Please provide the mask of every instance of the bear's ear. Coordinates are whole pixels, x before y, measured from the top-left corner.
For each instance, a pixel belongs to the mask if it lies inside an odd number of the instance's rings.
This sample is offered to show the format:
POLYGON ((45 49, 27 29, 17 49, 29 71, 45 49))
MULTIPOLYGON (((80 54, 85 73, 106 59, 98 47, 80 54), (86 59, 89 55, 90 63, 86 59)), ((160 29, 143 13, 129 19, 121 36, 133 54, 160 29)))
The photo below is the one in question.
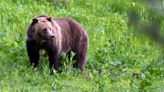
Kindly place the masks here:
POLYGON ((32 25, 36 24, 38 21, 35 17, 32 22, 32 25))
POLYGON ((52 17, 47 17, 47 19, 48 21, 52 21, 52 17))

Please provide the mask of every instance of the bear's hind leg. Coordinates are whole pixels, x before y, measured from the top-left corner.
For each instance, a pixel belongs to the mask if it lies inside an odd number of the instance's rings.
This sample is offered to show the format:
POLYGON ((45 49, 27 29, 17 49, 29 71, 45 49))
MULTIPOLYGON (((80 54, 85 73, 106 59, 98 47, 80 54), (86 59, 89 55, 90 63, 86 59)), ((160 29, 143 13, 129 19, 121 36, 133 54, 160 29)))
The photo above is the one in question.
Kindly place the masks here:
POLYGON ((81 69, 79 70, 82 72, 83 72, 86 58, 86 51, 83 51, 83 53, 76 53, 76 54, 73 59, 74 60, 76 60, 76 63, 72 66, 75 68, 81 69))

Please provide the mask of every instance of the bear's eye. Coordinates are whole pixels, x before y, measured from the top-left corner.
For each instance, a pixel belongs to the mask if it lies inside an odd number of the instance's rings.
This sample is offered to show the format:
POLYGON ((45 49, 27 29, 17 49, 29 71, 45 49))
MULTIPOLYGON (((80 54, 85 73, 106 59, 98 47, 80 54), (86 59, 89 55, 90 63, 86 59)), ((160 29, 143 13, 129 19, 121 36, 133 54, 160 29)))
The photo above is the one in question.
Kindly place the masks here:
POLYGON ((52 29, 50 28, 48 28, 47 31, 52 31, 52 29))

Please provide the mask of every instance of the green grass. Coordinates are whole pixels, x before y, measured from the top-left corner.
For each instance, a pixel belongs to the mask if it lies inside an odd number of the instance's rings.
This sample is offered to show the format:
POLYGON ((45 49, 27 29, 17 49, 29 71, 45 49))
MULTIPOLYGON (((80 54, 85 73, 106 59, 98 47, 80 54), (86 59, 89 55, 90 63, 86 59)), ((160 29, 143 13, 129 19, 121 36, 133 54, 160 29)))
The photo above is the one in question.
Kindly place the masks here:
POLYGON ((38 1, 30 0, 1 0, 0 5, 0 50, 0 92, 8 92, 23 91, 27 92, 36 91, 40 92, 44 91, 51 92, 49 91, 70 92, 135 92, 142 91, 155 92, 159 92, 164 90, 164 56, 159 45, 156 43, 150 40, 141 33, 134 31, 128 27, 127 22, 128 18, 127 16, 127 12, 129 8, 136 8, 136 10, 140 11, 141 19, 147 17, 144 7, 140 4, 131 0, 56 0, 42 0, 38 1), (46 56, 42 53, 40 65, 38 69, 34 70, 31 68, 26 52, 25 45, 26 33, 28 26, 32 19, 40 14, 44 14, 52 16, 57 18, 62 17, 68 17, 72 18, 76 20, 83 25, 87 32, 89 37, 89 45, 87 57, 87 61, 84 73, 79 73, 79 71, 72 68, 70 63, 62 67, 63 72, 59 73, 54 73, 54 75, 50 75, 48 65, 48 61, 46 56))

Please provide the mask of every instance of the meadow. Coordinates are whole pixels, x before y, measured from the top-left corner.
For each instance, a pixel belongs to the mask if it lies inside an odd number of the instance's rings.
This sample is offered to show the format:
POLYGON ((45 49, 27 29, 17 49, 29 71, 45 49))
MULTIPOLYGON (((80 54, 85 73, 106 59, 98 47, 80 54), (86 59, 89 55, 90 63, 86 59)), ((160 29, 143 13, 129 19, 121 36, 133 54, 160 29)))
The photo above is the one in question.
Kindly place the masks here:
MULTIPOLYGON (((134 8, 140 12, 140 16, 143 20, 147 20, 149 15, 144 6, 144 5, 139 2, 134 2, 134 0, 1 0, 0 3, 0 92, 164 92, 164 55, 162 46, 156 42, 150 39, 142 33, 136 31, 128 26, 128 9, 134 8), (89 45, 88 49, 87 60, 84 71, 85 72, 81 73, 77 70, 72 68, 72 63, 68 63, 65 58, 62 59, 63 66, 61 67, 62 71, 61 73, 54 72, 54 74, 50 76, 47 56, 41 50, 41 55, 40 64, 37 69, 33 69, 30 65, 26 50, 25 42, 26 38, 26 32, 29 25, 33 18, 42 14, 48 15, 55 18, 68 17, 74 19, 80 23, 86 30, 88 34, 89 40, 89 45)), ((164 29, 164 26, 161 26, 161 33, 164 29)), ((63 57, 65 57, 64 53, 63 57)))

